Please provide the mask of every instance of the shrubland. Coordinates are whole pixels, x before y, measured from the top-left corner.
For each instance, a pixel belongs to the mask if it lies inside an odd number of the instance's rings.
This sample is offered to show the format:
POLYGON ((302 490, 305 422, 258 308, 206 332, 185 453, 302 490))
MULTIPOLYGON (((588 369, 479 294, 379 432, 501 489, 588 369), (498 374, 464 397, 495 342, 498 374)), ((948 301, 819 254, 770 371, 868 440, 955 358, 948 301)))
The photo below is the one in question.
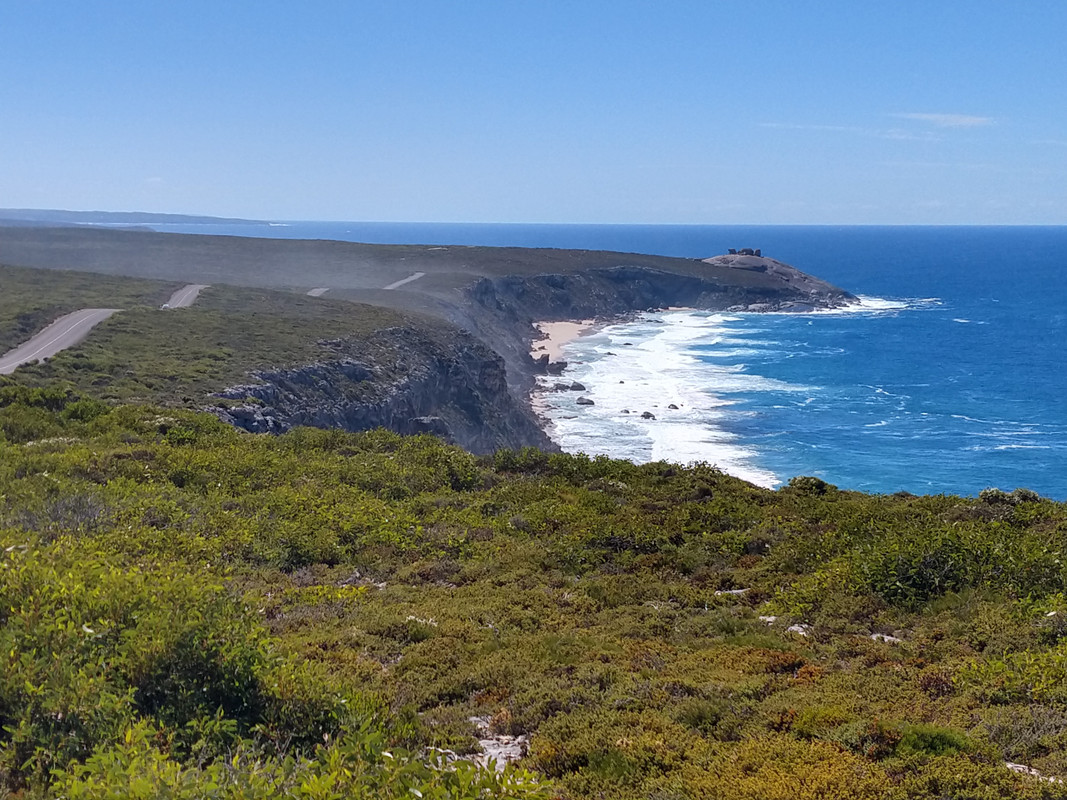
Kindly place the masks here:
POLYGON ((1067 507, 1027 491, 982 493, 981 497, 873 495, 842 491, 815 478, 799 478, 777 491, 759 489, 704 465, 644 464, 526 450, 476 457, 430 438, 301 428, 276 438, 238 433, 208 414, 138 405, 107 405, 67 390, 6 384, 0 385, 0 659, 0 779, 6 792, 27 797, 536 797, 585 798, 1067 798, 1067 661, 1067 507), (523 736, 528 754, 501 773, 469 762, 490 739, 523 736), (1023 764, 1041 774, 1011 771, 1005 762, 1023 764))
POLYGON ((66 386, 92 397, 114 402, 147 402, 195 409, 219 400, 210 396, 231 386, 255 382, 254 371, 354 357, 374 368, 376 381, 364 381, 368 393, 395 377, 398 347, 383 331, 404 326, 415 330, 429 343, 453 343, 457 331, 438 320, 378 307, 281 291, 220 285, 204 289, 192 307, 163 311, 159 307, 179 285, 131 278, 0 266, 0 353, 19 344, 62 313, 96 305, 124 310, 95 327, 91 336, 76 347, 62 351, 46 361, 22 366, 10 379, 31 387, 66 386))
POLYGON ((0 264, 0 354, 17 346, 61 315, 83 308, 93 307, 112 308, 159 307, 181 283, 133 278, 108 277, 85 272, 37 270, 0 264))

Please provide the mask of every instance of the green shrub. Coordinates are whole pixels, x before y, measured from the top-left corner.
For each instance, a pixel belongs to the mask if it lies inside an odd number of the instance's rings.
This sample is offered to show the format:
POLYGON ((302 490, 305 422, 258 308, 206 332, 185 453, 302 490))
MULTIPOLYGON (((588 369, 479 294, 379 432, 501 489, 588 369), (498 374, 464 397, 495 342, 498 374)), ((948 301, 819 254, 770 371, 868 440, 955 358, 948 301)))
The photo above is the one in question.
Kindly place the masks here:
POLYGON ((128 728, 117 745, 96 751, 84 764, 74 764, 55 775, 54 796, 78 800, 153 800, 164 797, 174 800, 250 800, 254 798, 278 798, 296 800, 402 800, 414 797, 453 800, 549 800, 548 788, 524 771, 510 768, 499 774, 464 762, 450 763, 442 753, 424 757, 395 748, 389 750, 383 737, 370 728, 355 731, 335 743, 321 746, 306 758, 278 758, 241 743, 223 758, 188 765, 172 758, 159 745, 159 731, 143 723, 128 728))
POLYGON ((940 756, 953 755, 970 752, 975 748, 963 731, 920 723, 909 723, 901 726, 901 737, 893 753, 898 756, 924 755, 929 756, 940 756))
POLYGON ((801 495, 814 496, 820 496, 825 495, 831 492, 837 491, 837 487, 819 478, 812 476, 798 476, 791 479, 787 484, 787 488, 801 495))

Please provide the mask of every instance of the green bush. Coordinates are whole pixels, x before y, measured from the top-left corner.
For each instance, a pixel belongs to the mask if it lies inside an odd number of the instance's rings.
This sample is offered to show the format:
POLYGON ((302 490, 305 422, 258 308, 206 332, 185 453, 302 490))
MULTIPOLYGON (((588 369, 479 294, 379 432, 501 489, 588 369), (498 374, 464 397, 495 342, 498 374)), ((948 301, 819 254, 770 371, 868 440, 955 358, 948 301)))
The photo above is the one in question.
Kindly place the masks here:
POLYGON ((302 429, 280 437, 244 435, 195 412, 129 406, 102 408, 65 391, 20 389, 4 396, 0 418, 27 422, 0 451, 0 588, 0 788, 31 796, 398 796, 415 787, 429 797, 514 796, 541 791, 512 769, 507 779, 434 756, 431 744, 474 755, 485 737, 529 736, 528 766, 546 772, 557 795, 573 798, 831 798, 1054 797, 1060 785, 1010 773, 1000 759, 1017 758, 1051 776, 1067 776, 1065 629, 1067 506, 1020 495, 1014 505, 950 497, 872 496, 804 483, 773 492, 745 484, 705 465, 646 464, 529 451, 476 458, 431 438, 302 429))

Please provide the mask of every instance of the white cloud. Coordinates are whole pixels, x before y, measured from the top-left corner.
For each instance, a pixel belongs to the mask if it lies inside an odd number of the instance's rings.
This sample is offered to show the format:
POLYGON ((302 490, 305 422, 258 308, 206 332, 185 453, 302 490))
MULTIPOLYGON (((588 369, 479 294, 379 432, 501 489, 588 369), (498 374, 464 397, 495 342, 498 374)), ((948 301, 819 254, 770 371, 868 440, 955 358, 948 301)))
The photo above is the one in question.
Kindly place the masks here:
POLYGON ((990 117, 945 113, 894 113, 892 117, 929 123, 937 127, 948 128, 968 128, 985 126, 993 124, 994 120, 990 117))

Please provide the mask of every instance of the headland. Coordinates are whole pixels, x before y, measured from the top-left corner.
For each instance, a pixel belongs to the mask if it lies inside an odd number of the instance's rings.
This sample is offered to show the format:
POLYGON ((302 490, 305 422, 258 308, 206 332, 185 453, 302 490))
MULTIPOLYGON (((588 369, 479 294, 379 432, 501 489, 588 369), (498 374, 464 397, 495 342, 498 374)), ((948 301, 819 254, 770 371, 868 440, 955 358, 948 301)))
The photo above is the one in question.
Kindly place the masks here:
MULTIPOLYGON (((606 251, 426 245, 376 245, 334 241, 290 240, 162 233, 93 227, 25 227, 13 223, 0 227, 0 264, 74 275, 73 271, 130 279, 210 285, 194 307, 164 323, 154 314, 136 322, 151 327, 181 323, 190 331, 158 334, 187 338, 214 313, 211 326, 227 353, 213 380, 194 382, 145 380, 135 399, 211 406, 227 421, 252 431, 283 431, 298 424, 361 430, 380 425, 404 433, 433 432, 476 452, 529 445, 551 447, 528 403, 538 375, 559 373, 565 366, 552 348, 559 332, 648 310, 679 306, 710 310, 800 311, 841 306, 856 300, 846 291, 769 257, 737 254, 694 259, 606 251), (307 340, 302 347, 270 357, 270 333, 286 329, 307 340), (238 327, 257 340, 256 354, 232 340, 238 327), (345 325, 357 316, 369 321, 354 338, 345 325), (562 323, 545 342, 542 325, 562 323)), ((124 318, 121 313, 90 337, 114 359, 131 359, 130 344, 113 339, 124 318)), ((29 381, 78 373, 63 367, 70 354, 23 376, 29 381)), ((138 357, 151 362, 163 356, 142 349, 138 357)), ((115 381, 96 375, 95 392, 115 381)))

